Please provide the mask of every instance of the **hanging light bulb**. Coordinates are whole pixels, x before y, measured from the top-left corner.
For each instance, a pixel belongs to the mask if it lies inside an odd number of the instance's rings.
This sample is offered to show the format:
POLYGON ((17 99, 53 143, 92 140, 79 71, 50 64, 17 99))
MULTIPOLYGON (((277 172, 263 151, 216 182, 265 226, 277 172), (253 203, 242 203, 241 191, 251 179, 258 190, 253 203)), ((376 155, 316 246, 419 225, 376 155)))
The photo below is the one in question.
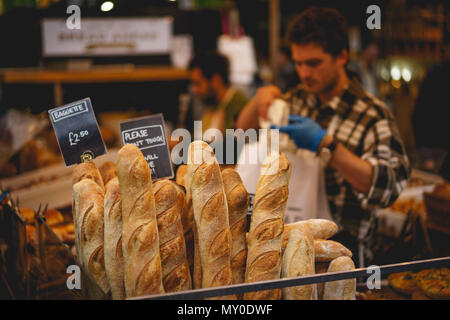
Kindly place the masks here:
POLYGON ((405 82, 409 82, 411 79, 411 71, 407 68, 403 68, 402 73, 402 77, 405 82))
POLYGON ((110 1, 106 1, 102 3, 100 8, 102 12, 106 12, 111 11, 114 7, 114 3, 110 1))
POLYGON ((392 79, 396 80, 396 81, 400 80, 401 76, 401 72, 399 68, 396 66, 394 66, 391 70, 391 75, 392 79))

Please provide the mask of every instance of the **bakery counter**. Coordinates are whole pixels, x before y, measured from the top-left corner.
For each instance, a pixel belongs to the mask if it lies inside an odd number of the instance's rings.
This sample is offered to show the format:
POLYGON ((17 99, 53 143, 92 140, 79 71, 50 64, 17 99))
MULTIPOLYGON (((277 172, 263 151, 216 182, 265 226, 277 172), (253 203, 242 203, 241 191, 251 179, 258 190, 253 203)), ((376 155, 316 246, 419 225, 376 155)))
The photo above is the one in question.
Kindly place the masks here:
MULTIPOLYGON (((18 200, 20 207, 31 208, 37 210, 38 207, 47 205, 50 208, 59 209, 71 206, 72 200, 72 175, 73 167, 66 167, 63 162, 6 179, 0 180, 0 185, 5 190, 9 191, 13 200, 18 200)), ((117 149, 110 149, 107 154, 101 156, 93 160, 98 165, 108 161, 114 161, 117 153, 117 149)))

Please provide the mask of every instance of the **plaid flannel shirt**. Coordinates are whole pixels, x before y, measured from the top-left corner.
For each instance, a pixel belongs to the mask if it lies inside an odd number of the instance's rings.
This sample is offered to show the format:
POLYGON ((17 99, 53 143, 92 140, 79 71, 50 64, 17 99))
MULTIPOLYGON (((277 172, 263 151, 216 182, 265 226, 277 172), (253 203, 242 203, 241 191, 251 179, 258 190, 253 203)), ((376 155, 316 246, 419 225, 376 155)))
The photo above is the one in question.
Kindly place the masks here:
POLYGON ((337 115, 337 125, 333 135, 335 139, 359 157, 369 162, 373 167, 372 185, 368 194, 363 194, 352 187, 337 170, 330 167, 325 168, 326 189, 331 213, 341 229, 346 229, 353 236, 360 240, 364 239, 373 223, 374 216, 371 211, 378 207, 388 207, 394 202, 407 184, 411 171, 409 162, 394 117, 384 103, 367 93, 355 78, 340 95, 333 98, 329 103, 321 105, 319 99, 305 91, 301 84, 295 88, 287 92, 285 97, 292 107, 290 113, 312 118, 324 129, 328 129, 330 122, 334 115, 337 115))

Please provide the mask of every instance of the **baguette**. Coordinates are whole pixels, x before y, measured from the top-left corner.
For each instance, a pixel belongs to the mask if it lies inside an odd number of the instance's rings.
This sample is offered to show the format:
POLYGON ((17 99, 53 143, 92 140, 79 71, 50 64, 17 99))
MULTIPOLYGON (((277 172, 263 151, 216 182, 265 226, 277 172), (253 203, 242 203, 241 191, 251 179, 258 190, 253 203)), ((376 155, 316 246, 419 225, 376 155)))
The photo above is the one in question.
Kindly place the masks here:
MULTIPOLYGON (((231 248, 231 234, 229 226, 228 209, 220 169, 212 149, 207 143, 200 141, 195 141, 190 144, 188 154, 188 178, 190 175, 190 191, 194 216, 194 222, 197 229, 199 254, 201 263, 201 282, 203 288, 228 285, 232 285, 232 276, 230 260, 231 248)), ((236 296, 227 296, 221 298, 228 299, 234 299, 236 296)))
MULTIPOLYGON (((298 228, 291 231, 287 245, 282 258, 282 278, 296 277, 315 274, 314 253, 314 240, 311 231, 306 225, 301 228, 298 228)), ((288 300, 313 300, 314 285, 294 286, 283 288, 283 299, 288 300)))
MULTIPOLYGON (((287 157, 282 153, 271 153, 264 161, 262 165, 261 172, 257 185, 252 214, 250 228, 248 235, 248 252, 246 266, 245 282, 252 282, 277 279, 280 278, 282 255, 282 238, 284 223, 284 218, 288 194, 288 188, 291 171, 291 165, 287 157)), ((275 299, 281 299, 281 289, 275 289, 253 292, 244 293, 244 299, 248 300, 275 299)))
POLYGON ((184 205, 185 198, 184 191, 171 181, 166 179, 155 181, 153 188, 155 196, 156 212, 157 217, 161 260, 163 279, 163 284, 165 292, 174 292, 188 290, 192 288, 189 267, 186 257, 186 252, 185 243, 181 221, 181 215, 184 205))
MULTIPOLYGON (((323 300, 355 300, 356 288, 356 279, 347 279, 343 280, 329 282, 326 282, 324 286, 323 296, 323 300)), ((355 268, 354 264, 351 258, 347 256, 341 256, 331 261, 327 271, 328 272, 350 271, 355 268)))
MULTIPOLYGON (((97 167, 94 162, 85 162, 76 165, 72 172, 72 186, 83 179, 90 179, 96 183, 104 191, 104 184, 100 173, 97 167)), ((74 200, 75 198, 73 193, 72 209, 72 213, 74 222, 75 236, 75 245, 78 265, 83 266, 82 256, 81 251, 80 233, 80 229, 78 226, 79 215, 75 206, 74 200)))
POLYGON ((104 190, 97 183, 90 179, 85 178, 73 185, 73 198, 77 221, 75 225, 76 238, 77 244, 77 259, 97 284, 104 294, 108 293, 109 287, 108 280, 106 274, 104 260, 104 223, 103 219, 104 209, 104 190))
POLYGON ((116 173, 116 168, 114 162, 109 161, 105 161, 102 165, 99 166, 99 171, 102 178, 104 184, 106 189, 106 186, 109 181, 117 176, 116 173))
POLYGON ((316 262, 329 262, 340 256, 345 256, 352 257, 352 252, 340 243, 335 241, 329 240, 325 240, 316 239, 314 242, 315 256, 316 262))
POLYGON ((186 188, 186 181, 187 165, 185 165, 183 164, 178 167, 176 174, 176 183, 186 188))
POLYGON ((222 170, 222 175, 227 201, 229 216, 229 223, 232 237, 231 260, 232 275, 233 279, 233 284, 243 283, 245 280, 245 264, 247 256, 246 240, 245 236, 247 227, 247 214, 249 203, 249 196, 238 173, 234 169, 229 168, 222 170))
POLYGON ((299 226, 303 225, 307 225, 310 229, 312 233, 314 239, 328 239, 334 235, 338 230, 338 226, 332 221, 324 219, 311 219, 288 224, 285 224, 284 228, 283 237, 283 249, 286 247, 289 236, 290 230, 299 226))
POLYGON ((103 180, 101 175, 95 163, 91 161, 82 163, 76 165, 72 173, 72 185, 82 180, 83 179, 90 179, 92 180, 100 186, 103 190, 103 192, 105 192, 105 188, 103 180))
POLYGON ((119 181, 117 177, 115 177, 106 182, 106 192, 104 202, 104 242, 105 264, 106 272, 109 282, 113 300, 122 300, 125 298, 124 277, 124 265, 122 247, 122 208, 119 181))
POLYGON ((127 144, 120 149, 117 155, 116 170, 119 181, 122 203, 122 246, 124 258, 124 278, 126 297, 134 297, 146 294, 156 294, 164 292, 162 281, 162 272, 159 248, 159 239, 154 195, 150 170, 148 165, 141 151, 135 145, 127 144))

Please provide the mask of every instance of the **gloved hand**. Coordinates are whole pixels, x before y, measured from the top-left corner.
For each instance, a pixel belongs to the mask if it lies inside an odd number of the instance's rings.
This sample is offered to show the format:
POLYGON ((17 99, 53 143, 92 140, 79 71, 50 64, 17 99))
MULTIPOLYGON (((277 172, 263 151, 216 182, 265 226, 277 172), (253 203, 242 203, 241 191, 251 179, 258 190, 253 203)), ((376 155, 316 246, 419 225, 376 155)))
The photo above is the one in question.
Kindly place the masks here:
POLYGON ((324 137, 326 135, 327 131, 321 128, 320 125, 310 118, 298 116, 299 115, 289 115, 289 125, 283 126, 278 127, 274 125, 271 125, 270 129, 279 129, 280 132, 289 134, 292 140, 294 141, 298 148, 307 149, 311 151, 316 152, 318 147, 320 143, 324 137))

